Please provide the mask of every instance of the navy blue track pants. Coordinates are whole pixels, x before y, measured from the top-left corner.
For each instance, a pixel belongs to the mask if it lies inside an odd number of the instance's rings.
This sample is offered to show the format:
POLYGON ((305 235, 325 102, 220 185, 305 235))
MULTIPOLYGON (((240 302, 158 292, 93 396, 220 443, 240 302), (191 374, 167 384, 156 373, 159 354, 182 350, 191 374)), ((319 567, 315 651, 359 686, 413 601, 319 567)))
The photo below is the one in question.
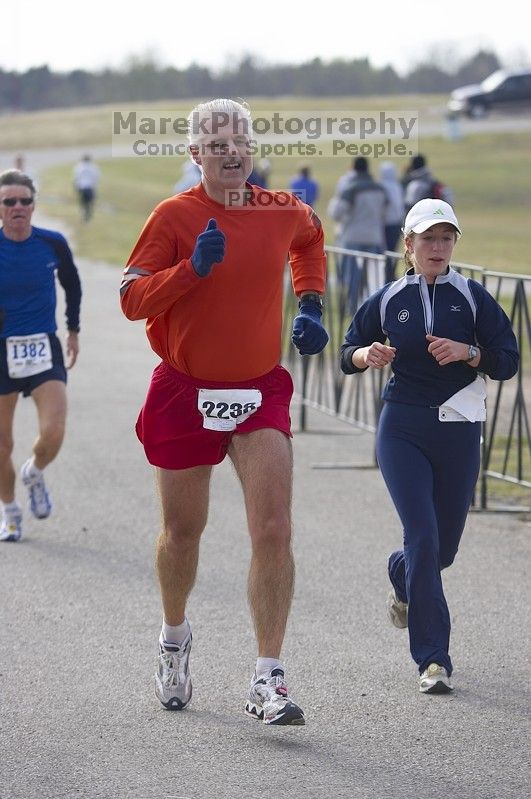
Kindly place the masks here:
POLYGON ((411 654, 421 672, 434 661, 452 673, 452 663, 449 655, 450 619, 441 578, 441 570, 451 565, 456 555, 479 472, 481 423, 455 422, 439 422, 438 409, 391 402, 385 404, 380 417, 376 443, 377 458, 384 479, 403 526, 403 549, 392 553, 388 563, 389 576, 398 598, 408 604, 408 623, 411 654))

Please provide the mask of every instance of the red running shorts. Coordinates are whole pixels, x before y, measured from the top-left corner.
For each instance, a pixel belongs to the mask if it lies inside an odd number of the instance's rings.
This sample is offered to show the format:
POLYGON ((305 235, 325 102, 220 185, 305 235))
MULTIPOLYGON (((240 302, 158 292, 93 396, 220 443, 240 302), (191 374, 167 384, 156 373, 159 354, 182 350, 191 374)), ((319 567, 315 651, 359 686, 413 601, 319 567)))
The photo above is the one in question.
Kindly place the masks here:
POLYGON ((152 465, 170 470, 178 470, 203 465, 213 465, 221 462, 226 455, 232 436, 266 428, 276 429, 291 437, 291 423, 289 408, 294 386, 289 372, 279 365, 265 375, 242 382, 222 382, 197 379, 179 372, 162 361, 154 370, 144 405, 141 410, 136 425, 136 433, 143 446, 148 460, 152 465), (203 416, 198 407, 199 389, 258 389, 261 393, 261 404, 253 413, 238 424, 234 430, 222 431, 205 428, 203 416))

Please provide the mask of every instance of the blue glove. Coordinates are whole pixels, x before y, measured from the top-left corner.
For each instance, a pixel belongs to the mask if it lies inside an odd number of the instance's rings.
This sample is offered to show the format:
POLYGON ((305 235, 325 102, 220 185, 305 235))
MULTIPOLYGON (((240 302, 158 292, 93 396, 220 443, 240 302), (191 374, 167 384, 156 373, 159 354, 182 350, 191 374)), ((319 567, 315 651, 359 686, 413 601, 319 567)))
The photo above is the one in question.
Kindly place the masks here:
POLYGON ((199 277, 206 277, 210 272, 214 263, 218 263, 223 260, 225 252, 225 236, 223 232, 217 228, 216 220, 212 218, 208 221, 207 228, 197 237, 195 247, 191 257, 192 266, 199 277))
POLYGON ((304 297, 300 300, 299 309, 299 313, 295 318, 293 322, 292 341, 295 346, 301 355, 310 355, 320 353, 329 341, 329 337, 321 322, 322 309, 320 305, 314 302, 310 301, 305 302, 304 297))

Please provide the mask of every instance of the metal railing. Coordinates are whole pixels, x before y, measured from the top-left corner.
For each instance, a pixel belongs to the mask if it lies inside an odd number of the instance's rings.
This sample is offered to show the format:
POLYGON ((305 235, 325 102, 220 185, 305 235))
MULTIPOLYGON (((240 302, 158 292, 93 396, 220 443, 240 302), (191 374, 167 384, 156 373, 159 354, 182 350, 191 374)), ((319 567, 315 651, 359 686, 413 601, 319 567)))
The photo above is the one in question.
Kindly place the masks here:
MULTIPOLYGON (((389 252, 381 255, 326 246, 328 269, 327 288, 323 319, 331 340, 323 353, 312 357, 300 357, 290 341, 291 322, 297 311, 297 301, 288 285, 285 294, 283 348, 283 361, 293 376, 296 394, 300 401, 299 428, 303 431, 309 428, 307 409, 311 407, 371 433, 375 433, 382 405, 380 397, 384 385, 389 376, 389 370, 368 370, 353 377, 342 373, 339 364, 339 351, 354 312, 364 299, 385 282, 385 271, 402 266, 402 254, 389 252), (359 270, 352 276, 344 273, 344 261, 339 266, 337 256, 349 256, 350 268, 359 270)), ((531 276, 496 272, 476 265, 453 263, 454 268, 482 283, 505 309, 510 319, 518 342, 521 360, 518 374, 509 381, 487 381, 487 421, 483 423, 481 468, 473 507, 479 510, 490 510, 489 478, 531 490, 531 440, 527 398, 531 395, 531 332, 529 298, 531 291, 531 276)), ((374 468, 378 464, 374 455, 374 468)))

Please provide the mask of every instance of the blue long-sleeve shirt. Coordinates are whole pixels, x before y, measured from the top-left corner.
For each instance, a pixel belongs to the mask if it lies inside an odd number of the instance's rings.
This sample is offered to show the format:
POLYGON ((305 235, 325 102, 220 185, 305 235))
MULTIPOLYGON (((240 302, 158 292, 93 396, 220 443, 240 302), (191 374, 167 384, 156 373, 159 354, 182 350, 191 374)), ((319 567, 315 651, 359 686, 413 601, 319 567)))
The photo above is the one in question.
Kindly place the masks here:
POLYGON ((501 307, 481 284, 460 274, 450 267, 445 275, 439 275, 432 285, 428 285, 424 277, 411 270, 402 278, 385 286, 369 298, 357 311, 347 332, 341 351, 341 369, 348 374, 365 371, 352 365, 352 354, 356 348, 368 346, 375 341, 387 342, 397 350, 391 366, 392 375, 383 389, 382 399, 416 405, 437 406, 443 403, 452 395, 474 381, 478 370, 497 380, 509 379, 517 372, 519 359, 517 344, 509 319, 501 307), (441 367, 428 350, 427 333, 436 336, 476 345, 480 348, 481 359, 477 369, 460 360, 441 367))
POLYGON ((56 292, 55 273, 64 290, 66 299, 66 323, 69 330, 78 332, 81 297, 81 288, 79 275, 66 239, 59 232, 33 227, 31 235, 23 241, 12 241, 0 229, 0 338, 16 335, 29 335, 35 333, 51 333, 56 331, 56 292))

